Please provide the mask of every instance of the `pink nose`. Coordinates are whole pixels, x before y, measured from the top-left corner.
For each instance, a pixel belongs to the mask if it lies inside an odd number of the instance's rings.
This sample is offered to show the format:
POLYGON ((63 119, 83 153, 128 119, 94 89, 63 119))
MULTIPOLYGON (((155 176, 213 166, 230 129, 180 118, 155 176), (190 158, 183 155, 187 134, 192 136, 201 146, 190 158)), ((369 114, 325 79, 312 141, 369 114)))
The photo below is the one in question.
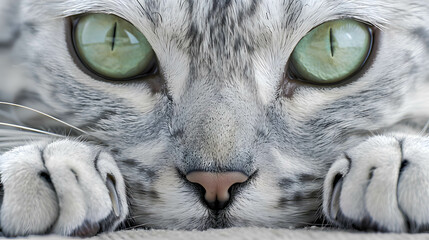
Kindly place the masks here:
POLYGON ((249 177, 240 172, 224 172, 220 173, 204 172, 200 171, 198 172, 192 172, 186 176, 187 180, 191 182, 196 183, 202 186, 205 190, 205 200, 210 204, 217 202, 224 206, 225 203, 229 200, 230 196, 228 191, 231 186, 237 183, 241 183, 245 182, 249 177))

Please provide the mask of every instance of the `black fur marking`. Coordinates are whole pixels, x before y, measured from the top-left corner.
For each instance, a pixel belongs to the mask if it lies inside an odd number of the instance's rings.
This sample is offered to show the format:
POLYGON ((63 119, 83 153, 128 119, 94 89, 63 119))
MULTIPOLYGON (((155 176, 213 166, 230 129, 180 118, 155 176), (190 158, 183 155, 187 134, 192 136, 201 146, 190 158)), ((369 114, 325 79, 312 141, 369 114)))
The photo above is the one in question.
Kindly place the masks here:
POLYGON ((52 191, 56 192, 55 188, 52 181, 49 173, 45 165, 46 161, 45 162, 44 149, 40 149, 40 156, 43 166, 45 169, 45 171, 43 171, 39 172, 39 177, 47 183, 49 187, 52 191))
MULTIPOLYGON (((399 199, 399 195, 398 197, 399 192, 398 190, 399 184, 401 180, 401 177, 404 172, 409 164, 409 161, 405 159, 404 158, 403 146, 404 144, 404 139, 395 139, 399 142, 398 143, 400 149, 401 157, 401 165, 398 171, 398 176, 396 190, 396 198, 399 199)), ((398 207, 403 217, 406 224, 407 231, 412 231, 415 229, 415 225, 413 225, 413 222, 411 222, 409 217, 403 209, 401 205, 400 206, 399 201, 397 201, 398 207)))
POLYGON ((409 233, 425 233, 429 232, 429 223, 421 223, 419 224, 413 221, 409 222, 407 222, 407 223, 409 227, 409 233))
POLYGON ((38 32, 37 26, 36 23, 32 22, 24 22, 23 24, 23 28, 27 29, 25 30, 29 30, 29 31, 32 35, 36 35, 38 32))
MULTIPOLYGON (((0 182, 0 208, 1 208, 4 196, 4 187, 1 181, 0 182)), ((1 179, 1 174, 0 176, 0 181, 1 179)), ((0 229, 0 234, 1 232, 1 227, 0 229)))
POLYGON ((157 28, 160 24, 162 21, 162 17, 159 12, 158 10, 159 8, 159 2, 155 0, 145 0, 145 3, 147 7, 146 9, 141 3, 140 0, 137 0, 138 3, 140 7, 140 10, 143 16, 145 16, 153 25, 152 24, 153 29, 157 28))
POLYGON ((74 169, 70 169, 70 170, 74 175, 77 182, 79 182, 79 178, 77 173, 74 169))
POLYGON ((319 190, 312 192, 308 194, 297 193, 295 194, 291 197, 286 197, 284 196, 279 199, 275 208, 281 211, 288 208, 293 208, 299 206, 306 207, 305 211, 304 211, 297 213, 301 216, 310 216, 307 218, 312 219, 316 219, 317 211, 321 209, 318 203, 321 203, 320 192, 319 190), (309 207, 311 205, 314 207, 309 207))
POLYGON ((373 167, 369 170, 368 180, 371 180, 373 178, 374 174, 374 172, 376 169, 377 168, 373 167))
POLYGON ((344 156, 349 163, 349 165, 350 167, 348 168, 351 168, 352 162, 352 158, 347 154, 349 153, 344 153, 344 156))
POLYGON ((139 166, 138 162, 132 159, 128 159, 121 161, 129 167, 132 168, 137 168, 139 166))
POLYGON ((266 128, 265 124, 264 126, 257 129, 256 132, 256 138, 259 142, 263 142, 267 141, 268 138, 270 133, 269 134, 269 130, 266 128))
POLYGON ((409 161, 405 159, 403 160, 402 160, 399 172, 399 180, 401 176, 401 175, 408 166, 409 165, 409 161))
MULTIPOLYGON (((116 217, 113 211, 106 217, 106 218, 99 222, 100 228, 100 229, 99 233, 104 232, 112 231, 116 229, 112 229, 112 227, 118 219, 118 217, 116 217)), ((119 204, 121 204, 120 201, 119 204)), ((120 206, 119 206, 120 208, 122 207, 120 206)))
POLYGON ((94 167, 100 176, 101 176, 101 173, 99 169, 98 164, 101 152, 101 149, 97 154, 94 159, 94 167))
POLYGON ((380 224, 376 222, 375 222, 373 218, 369 216, 367 216, 363 218, 361 224, 357 226, 358 230, 363 230, 367 231, 369 230, 381 232, 388 232, 388 230, 384 227, 380 226, 380 224))
POLYGON ((160 199, 158 192, 154 190, 150 190, 152 191, 147 191, 147 194, 151 199, 158 200, 160 199))
POLYGON ((359 222, 353 219, 348 217, 342 212, 341 208, 340 208, 337 215, 337 221, 336 225, 339 225, 339 227, 350 229, 351 228, 362 231, 367 231, 384 232, 388 232, 388 230, 380 225, 371 218, 373 217, 368 216, 364 217, 361 222, 359 222))
POLYGON ((298 177, 297 176, 299 182, 302 183, 313 182, 321 179, 317 177, 317 176, 309 174, 305 174, 306 173, 302 174, 299 174, 298 177))
POLYGON ((39 177, 45 182, 46 182, 49 187, 52 191, 56 193, 56 191, 54 185, 52 181, 49 173, 45 171, 43 171, 39 173, 39 177))
MULTIPOLYGON (((289 196, 286 195, 281 197, 278 201, 277 206, 277 208, 282 209, 293 206, 298 206, 302 204, 307 204, 312 202, 316 203, 320 201, 321 203, 321 198, 322 194, 320 189, 316 189, 308 192, 304 191, 299 192, 295 192, 289 196)), ((313 211, 312 214, 316 214, 313 211)))
POLYGON ((110 152, 115 155, 120 155, 120 151, 121 153, 120 149, 116 148, 112 148, 111 150, 110 148, 110 152))
POLYGON ((261 1, 255 0, 253 0, 249 8, 247 9, 243 9, 243 10, 239 12, 238 20, 238 24, 242 24, 244 20, 244 19, 253 17, 255 14, 259 6, 260 2, 261 1))
POLYGON ((295 192, 290 200, 290 201, 294 201, 296 202, 305 200, 310 199, 317 199, 319 196, 319 190, 314 191, 309 193, 298 192, 295 192))
POLYGON ((411 33, 416 36, 420 39, 422 40, 425 45, 427 51, 429 52, 429 30, 422 27, 418 27, 420 28, 413 29, 411 33))
POLYGON ((45 162, 44 149, 40 149, 40 155, 42 163, 45 169, 46 169, 45 164, 46 160, 45 162))
MULTIPOLYGON (((39 172, 39 176, 43 181, 47 183, 48 187, 55 193, 55 198, 56 196, 57 203, 61 203, 60 202, 61 195, 58 194, 53 183, 49 173, 45 165, 46 161, 45 160, 45 154, 44 152, 45 148, 41 149, 39 149, 40 153, 40 157, 44 168, 45 168, 45 171, 43 171, 39 172)), ((54 224, 52 224, 52 226, 50 226, 46 232, 47 233, 51 232, 51 230, 54 226, 54 224)), ((59 214, 56 218, 58 219, 59 218, 59 214)), ((55 219, 54 223, 57 221, 55 219)), ((1 207, 1 203, 0 205, 1 207)))
POLYGON ((11 40, 3 41, 5 42, 0 42, 0 49, 11 49, 20 37, 21 36, 21 32, 20 32, 17 27, 16 29, 13 33, 10 39, 11 40))
POLYGON ((402 174, 406 168, 409 164, 409 161, 406 159, 404 159, 403 144, 404 146, 404 139, 397 139, 399 145, 401 156, 401 165, 399 169, 398 176, 398 181, 397 185, 399 185, 400 179, 402 174))
POLYGON ((82 224, 71 233, 71 236, 76 237, 80 237, 82 238, 95 236, 100 230, 100 227, 98 223, 91 223, 85 220, 82 224))
POLYGON ((156 179, 157 177, 157 176, 156 172, 152 170, 148 167, 142 165, 138 162, 132 159, 125 159, 127 160, 123 160, 120 162, 126 165, 128 169, 132 169, 137 171, 139 175, 142 175, 147 178, 147 179, 152 181, 156 179))
POLYGON ((287 15, 285 18, 285 21, 282 26, 282 28, 288 29, 291 26, 296 26, 299 18, 301 15, 303 7, 303 5, 302 1, 297 1, 289 0, 285 6, 284 12, 288 14, 287 15))
POLYGON ((20 104, 26 102, 40 102, 41 100, 40 95, 37 93, 33 91, 26 90, 24 89, 17 93, 16 97, 14 98, 13 102, 16 103, 20 104))
POLYGON ((171 133, 172 137, 175 138, 180 141, 181 138, 183 138, 184 132, 184 130, 180 128, 181 129, 176 129, 172 132, 171 133))
POLYGON ((46 182, 52 186, 54 186, 51 184, 53 184, 50 176, 49 173, 45 172, 47 171, 43 171, 39 173, 40 178, 41 178, 46 182))
POLYGON ((285 197, 281 197, 278 201, 277 206, 277 208, 282 209, 283 209, 294 203, 290 203, 292 202, 287 198, 285 197))
POLYGON ((142 199, 151 199, 151 201, 157 201, 161 199, 157 191, 153 189, 151 189, 143 184, 139 182, 133 181, 132 184, 132 188, 133 194, 137 194, 142 196, 142 199))
POLYGON ((297 183, 298 182, 289 178, 284 178, 280 180, 278 184, 281 188, 287 190, 285 189, 290 189, 291 187, 297 183))

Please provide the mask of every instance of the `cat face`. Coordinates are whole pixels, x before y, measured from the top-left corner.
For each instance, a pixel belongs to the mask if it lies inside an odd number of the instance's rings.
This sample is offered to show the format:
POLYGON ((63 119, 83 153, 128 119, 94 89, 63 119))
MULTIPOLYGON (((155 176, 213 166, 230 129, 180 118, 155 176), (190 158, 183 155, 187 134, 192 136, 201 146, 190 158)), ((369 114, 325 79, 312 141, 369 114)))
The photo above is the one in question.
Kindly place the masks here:
MULTIPOLYGON (((22 54, 29 70, 28 82, 25 92, 37 93, 39 100, 48 106, 52 114, 87 131, 114 153, 127 185, 132 220, 138 225, 157 228, 200 229, 239 226, 264 226, 271 227, 302 226, 313 222, 320 217, 322 186, 327 169, 340 154, 370 134, 392 126, 412 116, 427 119, 429 47, 428 4, 419 1, 405 2, 397 0, 379 1, 191 1, 114 0, 106 1, 47 0, 43 1, 23 0, 20 7, 21 36, 15 46, 22 54), (72 51, 70 17, 94 12, 116 15, 128 21, 145 36, 156 54, 158 72, 154 74, 130 81, 106 80, 88 72, 72 51), (319 25, 336 19, 354 19, 368 24, 374 31, 374 44, 369 60, 355 75, 338 84, 317 85, 290 79, 289 68, 291 55, 297 45, 306 34, 319 25), (188 181, 186 176, 193 171, 220 172, 238 171, 250 177, 246 182, 235 186, 229 202, 225 208, 213 210, 208 207, 198 186, 188 181)), ((24 96, 21 103, 31 105, 24 96)))

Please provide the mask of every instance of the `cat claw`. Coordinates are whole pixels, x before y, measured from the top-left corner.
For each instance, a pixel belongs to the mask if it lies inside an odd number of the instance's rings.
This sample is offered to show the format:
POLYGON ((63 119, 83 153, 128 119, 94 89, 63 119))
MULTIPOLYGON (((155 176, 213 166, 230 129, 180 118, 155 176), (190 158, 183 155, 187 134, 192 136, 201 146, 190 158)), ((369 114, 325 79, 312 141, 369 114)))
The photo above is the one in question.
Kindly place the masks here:
POLYGON ((337 219, 340 208, 339 203, 340 205, 340 200, 341 190, 343 182, 343 178, 342 176, 335 182, 334 183, 334 190, 333 188, 331 199, 332 199, 330 205, 329 214, 331 217, 331 218, 336 220, 337 219))
POLYGON ((115 180, 113 176, 109 174, 108 174, 106 182, 106 185, 109 191, 109 194, 112 204, 113 211, 116 217, 122 216, 121 215, 120 205, 119 201, 118 194, 116 190, 115 184, 115 180))

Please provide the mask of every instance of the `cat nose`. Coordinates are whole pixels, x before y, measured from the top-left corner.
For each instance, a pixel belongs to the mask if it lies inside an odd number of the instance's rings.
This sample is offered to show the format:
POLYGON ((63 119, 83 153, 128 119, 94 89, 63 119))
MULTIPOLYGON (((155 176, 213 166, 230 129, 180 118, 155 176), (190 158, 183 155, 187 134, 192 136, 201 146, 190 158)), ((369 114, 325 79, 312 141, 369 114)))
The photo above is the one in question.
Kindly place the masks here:
POLYGON ((204 198, 209 208, 216 210, 220 210, 225 208, 230 198, 230 194, 229 189, 235 184, 239 183, 243 183, 247 181, 249 177, 241 172, 226 172, 218 173, 210 172, 196 171, 188 174, 186 177, 188 181, 201 185, 205 190, 204 198))

